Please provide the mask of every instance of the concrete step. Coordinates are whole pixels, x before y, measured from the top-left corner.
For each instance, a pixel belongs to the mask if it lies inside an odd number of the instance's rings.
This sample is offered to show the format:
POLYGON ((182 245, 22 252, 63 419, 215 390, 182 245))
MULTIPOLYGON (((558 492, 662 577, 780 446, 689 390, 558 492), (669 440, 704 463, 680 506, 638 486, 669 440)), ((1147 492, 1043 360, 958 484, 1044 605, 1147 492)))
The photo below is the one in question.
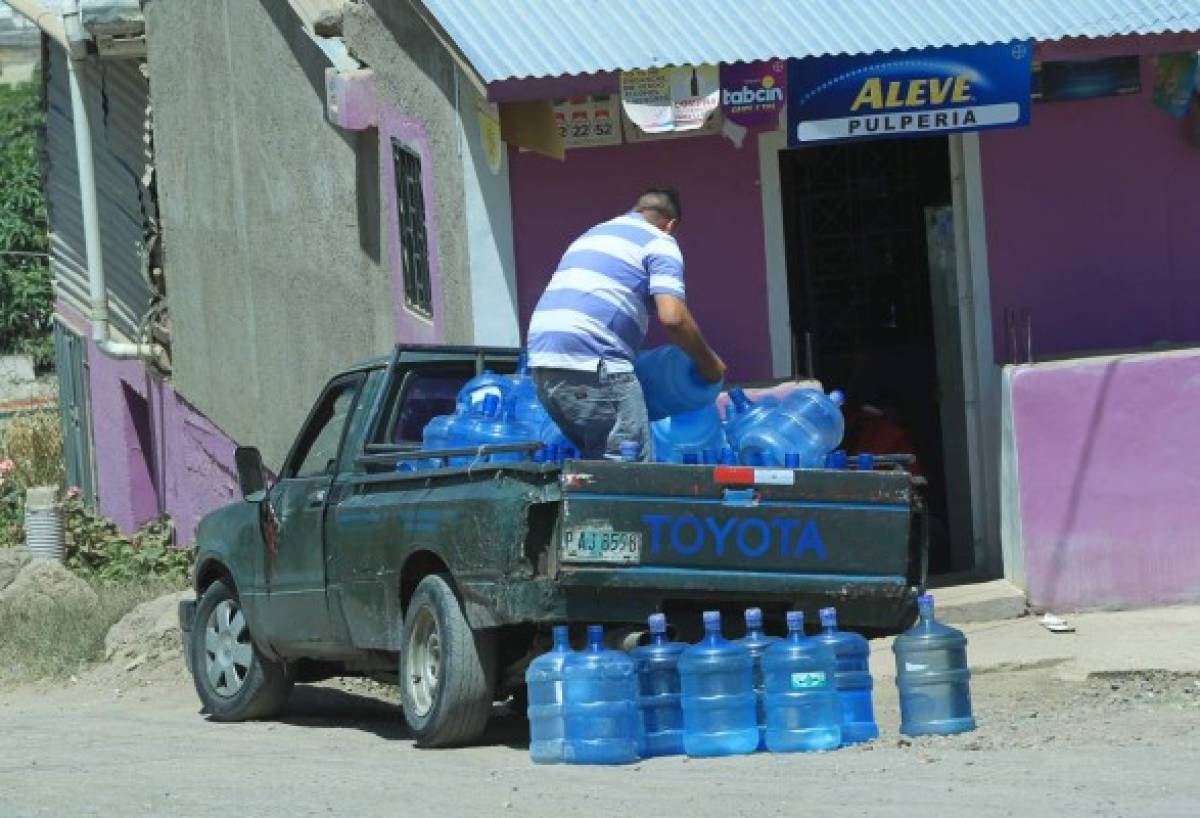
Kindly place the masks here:
MULTIPOLYGON (((936 615, 939 621, 955 625, 1013 619, 1026 614, 1027 604, 1025 593, 1007 580, 1000 579, 986 582, 965 582, 930 588, 936 599, 936 615)), ((941 583, 931 582, 932 587, 941 583)))

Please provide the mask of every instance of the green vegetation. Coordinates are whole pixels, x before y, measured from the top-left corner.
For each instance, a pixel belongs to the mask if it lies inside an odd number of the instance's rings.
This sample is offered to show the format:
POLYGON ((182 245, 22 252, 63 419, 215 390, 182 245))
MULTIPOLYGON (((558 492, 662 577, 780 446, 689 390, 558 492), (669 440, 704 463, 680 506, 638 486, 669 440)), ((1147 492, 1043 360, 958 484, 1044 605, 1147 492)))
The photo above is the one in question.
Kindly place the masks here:
POLYGON ((53 294, 47 256, 48 250, 47 220, 41 185, 40 151, 38 134, 44 119, 40 80, 13 88, 0 85, 0 354, 22 353, 32 355, 37 368, 42 372, 53 367, 53 344, 50 323, 53 311, 53 294))
POLYGON ((61 486, 64 480, 63 445, 60 421, 55 411, 35 411, 14 416, 0 433, 0 547, 20 544, 23 540, 22 530, 24 497, 26 489, 36 486, 61 486))

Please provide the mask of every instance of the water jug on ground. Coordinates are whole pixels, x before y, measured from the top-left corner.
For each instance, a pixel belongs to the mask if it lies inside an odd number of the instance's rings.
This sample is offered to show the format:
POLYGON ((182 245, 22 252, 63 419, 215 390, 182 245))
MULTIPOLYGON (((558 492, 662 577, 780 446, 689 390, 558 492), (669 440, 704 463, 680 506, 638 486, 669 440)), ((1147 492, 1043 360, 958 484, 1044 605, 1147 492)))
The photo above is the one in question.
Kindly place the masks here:
POLYGON ((713 403, 721 390, 722 382, 708 382, 698 372, 688 355, 677 346, 667 345, 639 353, 635 361, 635 371, 644 393, 649 419, 656 420, 682 413, 696 410, 713 403))
POLYGON ((638 682, 638 703, 642 718, 644 757, 680 754, 684 753, 680 678, 678 664, 681 655, 689 646, 685 643, 668 641, 664 614, 654 614, 649 617, 650 644, 635 648, 631 653, 638 682))
POLYGON ((836 687, 841 705, 842 719, 842 745, 871 741, 880 735, 875 719, 872 700, 873 682, 869 668, 870 645, 860 634, 837 629, 836 609, 829 607, 820 610, 821 631, 813 638, 831 649, 834 655, 836 664, 836 687))
POLYGON ((765 690, 762 665, 762 656, 770 645, 778 641, 778 637, 766 636, 763 627, 763 614, 760 608, 748 608, 744 613, 746 635, 738 641, 750 651, 754 664, 754 687, 756 699, 756 717, 759 733, 759 749, 765 749, 765 690))
POLYGON ((602 626, 592 624, 588 629, 588 644, 585 650, 569 654, 564 664, 564 761, 576 764, 620 764, 636 761, 639 732, 636 698, 636 682, 632 661, 626 653, 604 648, 602 626))
POLYGON ((897 637, 893 644, 897 671, 896 682, 900 693, 901 732, 909 736, 930 735, 948 735, 973 730, 976 725, 972 712, 969 682, 970 674, 966 654, 967 640, 964 633, 935 621, 933 596, 926 594, 918 599, 919 620, 914 627, 897 637))
POLYGON ((767 718, 766 745, 771 752, 794 752, 832 750, 841 745, 841 711, 835 684, 835 659, 828 647, 804 635, 804 620, 802 611, 790 611, 787 615, 788 635, 767 649, 763 661, 766 690, 766 708, 767 718))
POLYGON ((679 662, 684 723, 684 748, 689 756, 716 756, 751 753, 758 747, 758 735, 753 684, 753 660, 748 649, 742 645, 724 639, 721 632, 721 619, 719 611, 706 611, 703 615, 705 634, 701 641, 689 647, 682 655, 679 662))
POLYGON ((568 640, 568 630, 566 626, 555 626, 552 631, 553 644, 551 650, 532 661, 525 674, 528 694, 528 706, 527 713, 530 725, 530 756, 535 763, 558 763, 563 761, 565 719, 564 712, 563 666, 571 651, 568 640))

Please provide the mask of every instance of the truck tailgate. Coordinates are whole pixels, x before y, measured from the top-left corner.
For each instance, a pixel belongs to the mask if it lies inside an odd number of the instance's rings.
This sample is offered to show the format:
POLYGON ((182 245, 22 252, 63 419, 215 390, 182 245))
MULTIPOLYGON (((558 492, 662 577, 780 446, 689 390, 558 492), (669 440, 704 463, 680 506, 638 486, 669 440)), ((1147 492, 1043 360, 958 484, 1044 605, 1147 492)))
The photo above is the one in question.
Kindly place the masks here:
POLYGON ((927 547, 922 503, 909 473, 898 471, 799 470, 585 461, 566 464, 562 477, 564 506, 556 565, 559 582, 569 586, 626 587, 632 592, 654 589, 666 599, 744 599, 762 604, 836 604, 861 626, 890 627, 906 618, 924 578, 927 547))

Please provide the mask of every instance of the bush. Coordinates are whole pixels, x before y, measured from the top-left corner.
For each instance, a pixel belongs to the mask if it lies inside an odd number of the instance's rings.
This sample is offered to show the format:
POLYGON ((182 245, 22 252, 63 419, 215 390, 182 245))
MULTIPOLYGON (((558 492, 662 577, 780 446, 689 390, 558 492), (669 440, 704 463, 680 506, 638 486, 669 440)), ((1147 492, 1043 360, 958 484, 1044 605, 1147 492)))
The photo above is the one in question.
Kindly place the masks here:
POLYGON ((130 537, 124 537, 112 521, 94 514, 76 497, 68 497, 63 504, 67 566, 81 575, 108 582, 127 582, 139 579, 150 579, 185 583, 192 565, 193 551, 173 546, 173 523, 165 515, 144 525, 130 537))
POLYGON ((110 628, 137 605, 183 587, 179 582, 157 581, 131 583, 91 583, 98 599, 93 602, 70 596, 61 599, 34 618, 12 610, 0 608, 0 678, 21 681, 51 676, 65 676, 82 671, 88 664, 103 658, 105 636, 110 628))
POLYGON ((23 540, 22 528, 24 495, 27 488, 44 485, 61 486, 64 480, 63 442, 60 422, 57 412, 43 410, 14 416, 0 435, 0 547, 20 544, 23 540))

